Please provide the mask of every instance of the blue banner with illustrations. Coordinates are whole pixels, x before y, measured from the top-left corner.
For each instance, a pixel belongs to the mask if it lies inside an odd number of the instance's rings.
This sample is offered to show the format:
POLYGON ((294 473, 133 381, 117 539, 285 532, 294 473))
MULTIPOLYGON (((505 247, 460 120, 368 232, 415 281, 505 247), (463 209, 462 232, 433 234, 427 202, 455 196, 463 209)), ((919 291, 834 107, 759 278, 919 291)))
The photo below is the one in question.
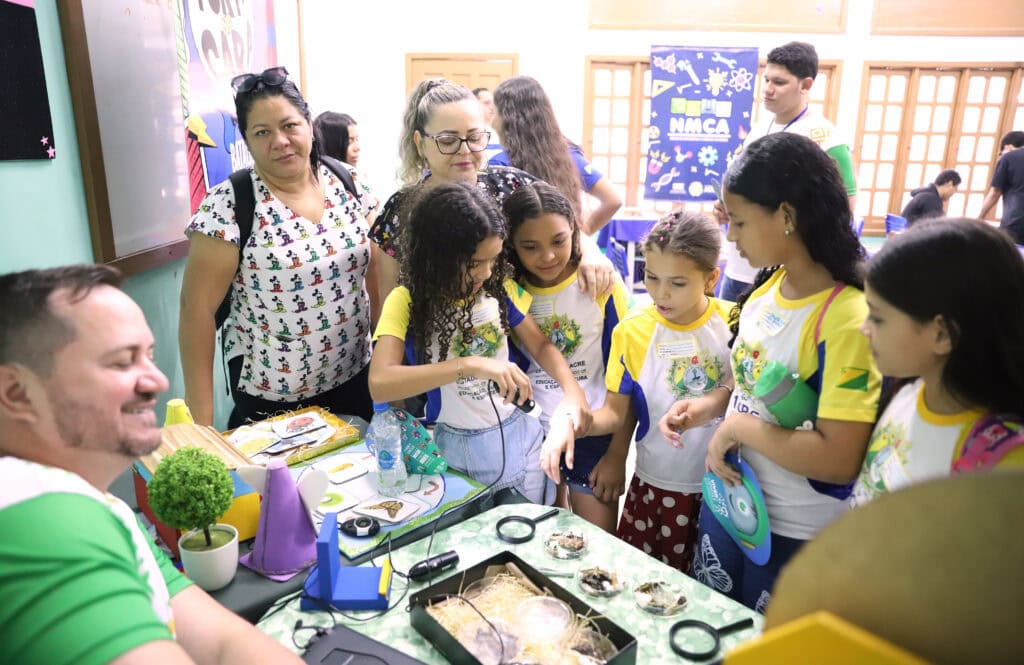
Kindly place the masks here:
POLYGON ((758 52, 756 48, 730 48, 675 46, 653 46, 651 52, 651 75, 649 133, 645 187, 645 198, 655 200, 713 201, 718 197, 722 175, 750 132, 755 79, 758 69, 758 52))

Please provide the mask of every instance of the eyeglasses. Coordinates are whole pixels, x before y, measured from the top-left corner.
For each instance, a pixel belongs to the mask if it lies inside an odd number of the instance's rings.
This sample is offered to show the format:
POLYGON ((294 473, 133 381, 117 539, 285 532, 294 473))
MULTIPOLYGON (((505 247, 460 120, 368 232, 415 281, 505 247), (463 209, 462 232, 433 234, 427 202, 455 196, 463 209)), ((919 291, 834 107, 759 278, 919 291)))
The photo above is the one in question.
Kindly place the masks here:
POLYGON ((483 131, 473 133, 464 138, 451 134, 430 135, 424 132, 421 132, 424 137, 433 139, 440 153, 446 155, 456 154, 461 148, 461 144, 465 143, 471 152, 480 152, 486 149, 491 135, 489 131, 483 131))
POLYGON ((281 85, 287 80, 288 74, 286 68, 281 66, 266 69, 260 74, 249 73, 238 75, 232 79, 231 85, 237 94, 250 92, 260 85, 276 87, 281 85))

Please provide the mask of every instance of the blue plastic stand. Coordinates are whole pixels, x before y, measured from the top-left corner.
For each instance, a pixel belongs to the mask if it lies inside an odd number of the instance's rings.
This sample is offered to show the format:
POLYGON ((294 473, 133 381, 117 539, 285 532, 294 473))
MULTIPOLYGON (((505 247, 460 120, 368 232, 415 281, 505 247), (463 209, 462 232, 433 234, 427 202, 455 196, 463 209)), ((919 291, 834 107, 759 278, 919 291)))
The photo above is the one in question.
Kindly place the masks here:
POLYGON ((316 543, 317 565, 309 574, 304 584, 304 592, 299 605, 302 610, 323 610, 329 605, 342 610, 383 610, 388 608, 392 577, 390 561, 386 558, 383 567, 341 567, 338 539, 337 514, 332 512, 325 515, 316 543))

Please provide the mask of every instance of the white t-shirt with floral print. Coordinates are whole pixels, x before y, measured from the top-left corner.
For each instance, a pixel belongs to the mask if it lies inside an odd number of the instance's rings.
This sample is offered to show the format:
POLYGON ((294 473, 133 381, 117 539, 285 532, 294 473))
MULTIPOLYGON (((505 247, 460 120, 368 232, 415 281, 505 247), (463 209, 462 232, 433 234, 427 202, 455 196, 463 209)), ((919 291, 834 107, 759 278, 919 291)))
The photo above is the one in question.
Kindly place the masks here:
MULTIPOLYGON (((225 359, 244 358, 237 389, 248 395, 279 402, 295 402, 331 390, 358 374, 369 362, 369 301, 364 282, 370 257, 369 228, 361 202, 346 191, 340 179, 322 164, 319 170, 325 193, 325 210, 321 219, 313 222, 293 212, 271 192, 254 170, 251 174, 256 200, 252 230, 232 286, 231 318, 224 326, 225 359)), ((197 232, 238 244, 240 232, 235 219, 235 196, 230 181, 224 181, 208 193, 185 231, 188 236, 197 232)))

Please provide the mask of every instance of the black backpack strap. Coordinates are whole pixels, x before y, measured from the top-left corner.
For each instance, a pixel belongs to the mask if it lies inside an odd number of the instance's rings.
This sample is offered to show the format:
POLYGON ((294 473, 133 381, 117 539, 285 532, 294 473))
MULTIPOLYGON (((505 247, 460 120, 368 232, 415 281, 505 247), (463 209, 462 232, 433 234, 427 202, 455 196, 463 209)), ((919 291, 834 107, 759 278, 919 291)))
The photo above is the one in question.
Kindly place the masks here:
POLYGON ((334 158, 323 155, 320 158, 322 163, 328 167, 328 169, 341 179, 346 190, 358 200, 362 200, 351 174, 342 162, 334 158))
MULTIPOLYGON (((251 235, 255 210, 255 196, 251 179, 251 169, 246 168, 233 172, 229 178, 234 193, 235 205, 235 220, 239 229, 239 264, 241 264, 244 249, 251 235)), ((231 288, 230 286, 217 310, 215 317, 215 324, 217 329, 221 328, 231 312, 231 288)))

